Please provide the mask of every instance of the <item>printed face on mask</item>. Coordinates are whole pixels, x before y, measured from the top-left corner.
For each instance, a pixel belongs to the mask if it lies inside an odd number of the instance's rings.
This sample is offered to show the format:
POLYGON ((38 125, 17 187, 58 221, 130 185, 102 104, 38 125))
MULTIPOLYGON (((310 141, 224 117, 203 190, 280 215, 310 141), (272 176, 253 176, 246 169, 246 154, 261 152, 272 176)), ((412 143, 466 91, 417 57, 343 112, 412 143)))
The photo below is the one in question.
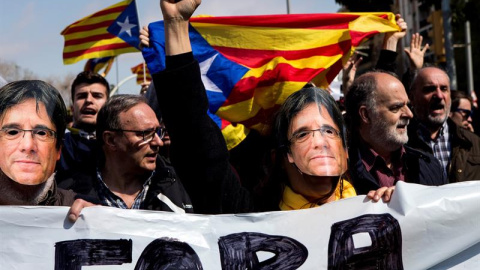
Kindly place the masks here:
POLYGON ((347 152, 343 145, 343 141, 340 134, 339 128, 335 123, 332 118, 324 107, 318 107, 316 103, 312 103, 308 105, 293 118, 288 131, 288 137, 290 141, 290 150, 287 156, 289 162, 294 164, 298 169, 302 173, 315 176, 337 176, 341 175, 346 171, 347 165, 347 152))

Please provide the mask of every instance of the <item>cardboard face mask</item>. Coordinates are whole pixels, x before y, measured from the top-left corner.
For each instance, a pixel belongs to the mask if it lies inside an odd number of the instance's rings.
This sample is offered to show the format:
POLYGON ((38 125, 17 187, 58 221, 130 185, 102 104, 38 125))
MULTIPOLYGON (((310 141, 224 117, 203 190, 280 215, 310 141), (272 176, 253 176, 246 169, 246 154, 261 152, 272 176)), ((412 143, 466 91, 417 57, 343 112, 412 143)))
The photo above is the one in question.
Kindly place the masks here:
POLYGON ((347 169, 347 151, 343 145, 343 138, 339 128, 323 105, 318 106, 316 103, 311 103, 302 110, 292 119, 288 132, 288 137, 291 143, 289 152, 287 155, 289 163, 294 163, 301 173, 316 176, 341 176, 347 169))

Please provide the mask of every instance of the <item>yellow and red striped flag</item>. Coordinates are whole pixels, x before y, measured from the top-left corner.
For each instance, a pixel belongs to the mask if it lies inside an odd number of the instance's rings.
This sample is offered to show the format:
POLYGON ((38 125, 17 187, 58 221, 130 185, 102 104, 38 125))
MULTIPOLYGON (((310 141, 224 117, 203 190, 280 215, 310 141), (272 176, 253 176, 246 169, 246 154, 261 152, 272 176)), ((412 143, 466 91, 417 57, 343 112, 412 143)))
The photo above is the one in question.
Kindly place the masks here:
MULTIPOLYGON (((396 24, 394 13, 339 13, 337 14, 314 14, 214 17, 201 17, 191 18, 190 36, 193 54, 200 64, 202 78, 210 102, 209 113, 213 120, 221 127, 229 149, 233 148, 245 138, 250 127, 264 133, 269 133, 273 114, 289 95, 299 90, 307 83, 312 81, 319 87, 327 88, 360 43, 375 34, 401 30, 396 24)), ((143 50, 144 58, 151 72, 155 73, 165 68, 164 35, 163 22, 150 23, 150 42, 154 46, 143 50)))
POLYGON ((152 81, 152 78, 148 69, 144 63, 140 63, 140 64, 135 66, 131 68, 132 73, 137 75, 137 79, 136 80, 137 84, 141 84, 145 82, 148 82, 152 81))
POLYGON ((63 53, 63 60, 64 64, 72 64, 84 59, 99 58, 117 55, 130 52, 138 52, 137 47, 139 43, 139 25, 136 7, 134 0, 127 0, 118 3, 84 18, 66 27, 61 33, 64 37, 65 41, 63 53))

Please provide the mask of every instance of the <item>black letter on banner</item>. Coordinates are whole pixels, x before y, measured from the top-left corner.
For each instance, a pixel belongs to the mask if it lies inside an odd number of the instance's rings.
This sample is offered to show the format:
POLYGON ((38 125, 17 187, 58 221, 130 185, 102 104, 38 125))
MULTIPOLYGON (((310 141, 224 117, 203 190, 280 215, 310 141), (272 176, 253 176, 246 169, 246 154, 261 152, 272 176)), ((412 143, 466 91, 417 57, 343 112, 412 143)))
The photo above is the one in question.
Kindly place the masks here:
POLYGON ((328 269, 334 270, 339 269, 403 269, 402 254, 402 241, 400 225, 396 219, 389 214, 378 214, 380 215, 369 214, 333 224, 329 242, 329 247, 328 252, 329 256, 328 261, 328 269), (371 242, 371 246, 355 248, 352 236, 359 233, 366 233, 370 236, 371 242))
POLYGON ((220 238, 218 243, 220 252, 222 269, 226 270, 235 269, 286 269, 284 270, 296 269, 302 265, 306 260, 308 256, 308 251, 304 245, 294 239, 283 236, 276 236, 258 233, 248 232, 232 234, 220 238), (262 251, 274 253, 274 256, 262 262, 259 262, 256 252, 262 251))
POLYGON ((135 267, 135 270, 146 270, 169 269, 198 270, 202 270, 203 268, 200 260, 196 253, 187 243, 176 241, 175 239, 167 238, 161 238, 153 241, 143 251, 135 267))
POLYGON ((80 239, 78 240, 74 240, 58 242, 55 245, 55 270, 62 270, 66 269, 71 270, 81 270, 82 266, 101 265, 119 265, 132 262, 132 241, 123 239, 117 240, 89 239, 80 239))

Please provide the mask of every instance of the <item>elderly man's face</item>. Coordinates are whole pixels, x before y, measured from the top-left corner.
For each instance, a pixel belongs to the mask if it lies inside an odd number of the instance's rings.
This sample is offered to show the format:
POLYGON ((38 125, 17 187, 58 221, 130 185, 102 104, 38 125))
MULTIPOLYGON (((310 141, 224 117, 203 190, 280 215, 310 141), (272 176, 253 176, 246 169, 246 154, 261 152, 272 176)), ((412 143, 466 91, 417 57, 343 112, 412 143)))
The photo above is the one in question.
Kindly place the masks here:
POLYGON ((37 102, 33 99, 29 99, 6 110, 0 121, 0 126, 2 130, 0 133, 0 167, 3 173, 15 182, 26 185, 36 185, 45 182, 54 172, 56 162, 60 157, 60 149, 56 149, 56 138, 50 139, 40 138, 47 135, 41 130, 57 130, 48 115, 44 103, 38 103, 38 112, 37 109, 37 102), (9 129, 8 134, 4 132, 8 129, 6 128, 13 128, 27 130, 31 130, 36 129, 36 135, 29 131, 20 131, 20 136, 13 136, 18 132, 14 129, 9 129))
POLYGON ((346 171, 347 163, 347 155, 346 150, 343 146, 342 139, 339 134, 339 128, 333 120, 326 109, 322 106, 320 110, 316 103, 311 103, 296 115, 292 120, 288 133, 288 137, 291 142, 290 151, 287 156, 290 163, 294 163, 299 170, 303 173, 315 176, 338 176, 342 174, 346 171), (309 132, 309 131, 322 129, 322 131, 309 132))
POLYGON ((449 78, 443 71, 437 68, 430 67, 421 70, 416 79, 413 85, 411 100, 415 114, 418 118, 420 122, 427 126, 436 127, 443 125, 449 115, 451 104, 450 89, 449 78))
POLYGON ((150 132, 152 135, 144 140, 143 131, 150 131, 160 127, 160 125, 153 110, 146 103, 141 103, 134 106, 128 110, 119 114, 119 121, 123 130, 129 130, 131 131, 117 132, 115 141, 116 147, 116 154, 122 157, 122 168, 132 173, 142 174, 146 172, 155 170, 156 166, 156 160, 160 147, 164 145, 163 141, 158 136, 150 132))
POLYGON ((370 121, 369 130, 369 136, 368 140, 376 152, 393 151, 398 149, 404 144, 408 143, 407 127, 409 120, 414 116, 408 107, 409 100, 405 90, 401 82, 394 77, 388 74, 379 73, 374 75, 376 77, 377 87, 375 94, 375 105, 373 109, 368 109, 370 121))

